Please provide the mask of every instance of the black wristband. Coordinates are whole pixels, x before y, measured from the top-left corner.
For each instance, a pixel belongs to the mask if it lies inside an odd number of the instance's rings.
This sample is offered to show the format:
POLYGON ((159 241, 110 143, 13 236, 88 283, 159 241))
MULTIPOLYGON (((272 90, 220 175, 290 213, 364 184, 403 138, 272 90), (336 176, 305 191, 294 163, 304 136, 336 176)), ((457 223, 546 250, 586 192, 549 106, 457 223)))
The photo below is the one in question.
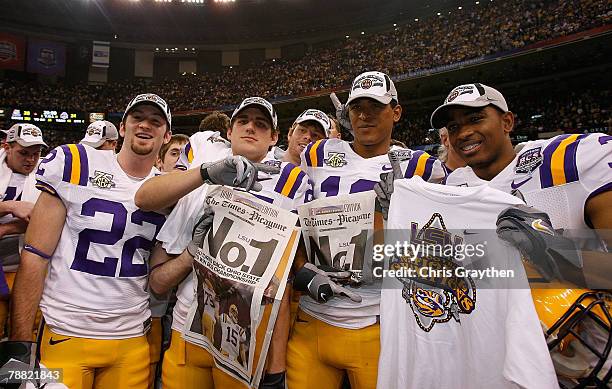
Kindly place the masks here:
POLYGON ((263 378, 262 383, 264 385, 273 386, 281 384, 285 381, 285 376, 286 372, 284 370, 283 372, 275 373, 266 373, 263 378))

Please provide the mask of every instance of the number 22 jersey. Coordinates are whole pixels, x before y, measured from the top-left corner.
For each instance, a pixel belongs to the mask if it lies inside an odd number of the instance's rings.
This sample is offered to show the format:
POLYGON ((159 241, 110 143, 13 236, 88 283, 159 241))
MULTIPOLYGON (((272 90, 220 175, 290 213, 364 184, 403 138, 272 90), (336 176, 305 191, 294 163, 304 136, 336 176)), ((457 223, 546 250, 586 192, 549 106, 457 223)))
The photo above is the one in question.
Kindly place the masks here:
POLYGON ((145 212, 137 208, 134 202, 134 194, 143 182, 154 175, 155 169, 146 177, 141 179, 128 176, 121 168, 113 151, 99 151, 88 146, 71 144, 56 147, 42 160, 37 173, 37 188, 59 198, 66 208, 66 218, 59 242, 51 258, 40 306, 47 324, 56 333, 68 336, 104 339, 120 339, 140 336, 144 334, 150 318, 149 295, 146 289, 149 252, 157 234, 165 221, 165 216, 154 212, 145 212))

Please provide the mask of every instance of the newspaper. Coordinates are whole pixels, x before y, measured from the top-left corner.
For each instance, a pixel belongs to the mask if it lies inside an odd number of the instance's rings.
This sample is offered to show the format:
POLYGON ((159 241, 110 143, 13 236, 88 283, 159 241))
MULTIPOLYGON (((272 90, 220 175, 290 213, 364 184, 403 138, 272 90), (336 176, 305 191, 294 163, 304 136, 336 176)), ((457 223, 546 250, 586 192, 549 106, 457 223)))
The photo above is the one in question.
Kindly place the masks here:
MULTIPOLYGON (((297 208, 309 261, 317 265, 324 265, 351 271, 351 282, 356 284, 372 281, 372 249, 374 240, 375 218, 375 195, 373 191, 317 199, 297 208)), ((379 219, 381 213, 377 213, 379 219)))
POLYGON ((299 230, 296 226, 297 215, 261 200, 250 194, 225 187, 216 187, 209 191, 206 201, 215 211, 213 225, 194 261, 194 303, 189 312, 184 332, 185 339, 204 348, 212 354, 217 366, 249 387, 257 387, 261 378, 275 322, 299 240, 299 230))

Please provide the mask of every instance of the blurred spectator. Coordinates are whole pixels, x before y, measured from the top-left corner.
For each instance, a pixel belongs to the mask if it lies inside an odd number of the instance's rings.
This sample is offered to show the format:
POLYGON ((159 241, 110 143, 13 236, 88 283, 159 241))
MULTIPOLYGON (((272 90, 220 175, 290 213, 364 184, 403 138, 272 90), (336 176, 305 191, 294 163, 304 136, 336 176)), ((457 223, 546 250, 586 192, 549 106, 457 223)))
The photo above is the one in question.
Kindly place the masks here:
POLYGON ((230 119, 227 115, 222 112, 218 111, 213 111, 204 118, 200 123, 199 127, 199 131, 210 131, 219 132, 223 138, 224 136, 225 138, 227 130, 230 126, 230 119))

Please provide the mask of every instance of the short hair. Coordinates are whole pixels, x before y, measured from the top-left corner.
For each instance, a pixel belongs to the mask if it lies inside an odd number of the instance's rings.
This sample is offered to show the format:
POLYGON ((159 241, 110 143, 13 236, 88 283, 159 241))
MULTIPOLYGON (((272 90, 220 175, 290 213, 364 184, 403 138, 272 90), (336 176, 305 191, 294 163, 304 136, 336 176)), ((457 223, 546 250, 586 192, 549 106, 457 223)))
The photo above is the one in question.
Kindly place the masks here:
POLYGON ((398 146, 402 148, 408 148, 406 144, 403 142, 395 139, 391 139, 390 141, 390 145, 393 146, 398 146))
POLYGON ((189 142, 189 137, 183 134, 173 134, 169 142, 163 145, 162 146, 159 153, 159 159, 163 161, 164 158, 166 154, 173 145, 178 143, 181 144, 185 144, 189 142))
POLYGON ((218 131, 224 136, 227 130, 230 126, 230 119, 225 113, 218 111, 214 111, 209 114, 200 122, 199 129, 201 131, 218 131))

